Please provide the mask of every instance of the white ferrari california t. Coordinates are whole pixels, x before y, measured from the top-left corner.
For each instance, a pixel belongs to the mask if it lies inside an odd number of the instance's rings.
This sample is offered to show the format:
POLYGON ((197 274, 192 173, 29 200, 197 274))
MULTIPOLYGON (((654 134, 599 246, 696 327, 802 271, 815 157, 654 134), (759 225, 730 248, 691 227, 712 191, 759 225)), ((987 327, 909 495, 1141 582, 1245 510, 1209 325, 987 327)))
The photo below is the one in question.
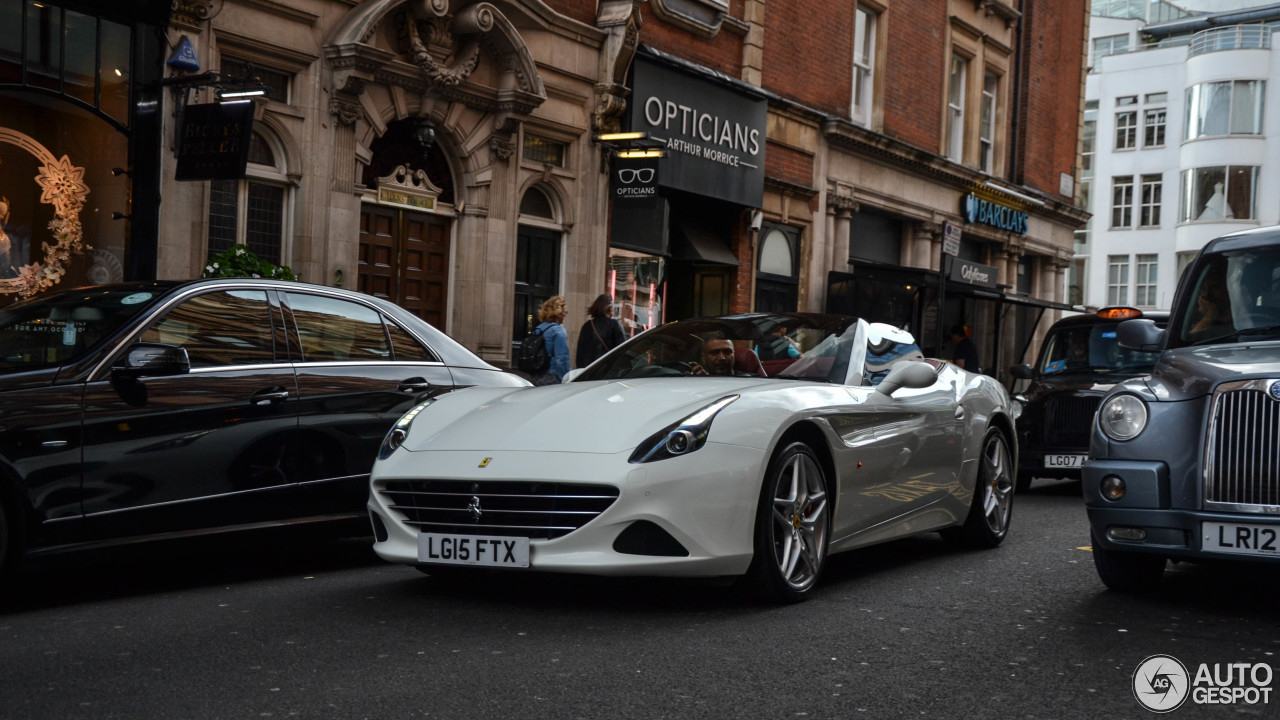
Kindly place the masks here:
POLYGON ((371 474, 370 510, 378 556, 422 569, 501 568, 607 575, 676 576, 742 576, 770 600, 799 601, 814 589, 829 554, 935 530, 970 546, 997 547, 1006 536, 1011 518, 1016 450, 1010 398, 998 381, 922 355, 909 332, 850 317, 799 313, 742 315, 672 322, 636 336, 558 385, 520 389, 474 388, 437 397, 410 410, 386 436, 371 474))

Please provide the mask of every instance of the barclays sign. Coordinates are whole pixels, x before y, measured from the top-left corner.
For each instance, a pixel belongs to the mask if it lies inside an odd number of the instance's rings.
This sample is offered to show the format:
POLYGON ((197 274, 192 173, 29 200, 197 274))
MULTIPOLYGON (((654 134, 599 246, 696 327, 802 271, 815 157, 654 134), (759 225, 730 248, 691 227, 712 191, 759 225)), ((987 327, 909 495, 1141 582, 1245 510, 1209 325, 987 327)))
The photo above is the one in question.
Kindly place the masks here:
POLYGON ((981 223, 1004 230, 1025 235, 1028 231, 1028 224, 1029 214, 1000 204, 981 199, 971 193, 964 196, 963 211, 968 223, 981 223))

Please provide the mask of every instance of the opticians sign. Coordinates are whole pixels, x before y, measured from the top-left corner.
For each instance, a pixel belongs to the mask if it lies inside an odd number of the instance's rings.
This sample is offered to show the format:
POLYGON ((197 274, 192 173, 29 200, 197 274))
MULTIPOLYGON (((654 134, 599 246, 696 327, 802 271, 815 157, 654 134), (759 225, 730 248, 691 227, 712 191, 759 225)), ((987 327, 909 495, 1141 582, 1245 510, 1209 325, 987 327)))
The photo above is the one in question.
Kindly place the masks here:
POLYGON ((658 158, 631 159, 613 158, 610 188, 615 210, 623 206, 630 208, 653 208, 657 206, 660 162, 658 158))
POLYGON ((640 55, 635 58, 629 120, 630 130, 647 132, 650 139, 662 142, 666 154, 662 161, 662 186, 758 208, 762 206, 763 194, 767 101, 762 97, 735 90, 728 79, 722 82, 702 78, 670 67, 653 58, 640 55))
POLYGON ((980 198, 971 193, 964 196, 963 203, 963 211, 968 223, 981 223, 1004 230, 1025 235, 1028 231, 1028 224, 1029 214, 1004 205, 980 198))

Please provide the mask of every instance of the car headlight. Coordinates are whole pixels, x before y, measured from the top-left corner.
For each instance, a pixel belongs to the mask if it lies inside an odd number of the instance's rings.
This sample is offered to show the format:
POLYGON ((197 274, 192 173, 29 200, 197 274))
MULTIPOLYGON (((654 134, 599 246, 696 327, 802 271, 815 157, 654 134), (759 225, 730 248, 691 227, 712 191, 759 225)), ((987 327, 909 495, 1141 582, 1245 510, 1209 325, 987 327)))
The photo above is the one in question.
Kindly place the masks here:
POLYGON ((1147 404, 1137 396, 1130 394, 1119 394, 1105 401, 1098 411, 1098 421, 1100 429, 1111 439, 1117 441, 1125 441, 1133 439, 1143 432, 1148 420, 1147 404))
POLYGON ((1024 408, 1025 398, 1021 395, 1017 395, 1012 400, 1010 408, 1010 413, 1013 420, 1019 419, 1023 412, 1024 408))
POLYGON ((645 463, 688 454, 697 450, 705 444, 711 423, 717 413, 737 399, 739 395, 731 395, 720 399, 701 409, 684 419, 665 428, 649 437, 638 446, 629 459, 631 463, 645 463))
POLYGON ((385 437, 379 449, 377 456, 378 460, 384 460, 394 453, 403 443, 408 436, 409 428, 414 418, 434 401, 428 400, 415 406, 405 413, 393 426, 385 437))

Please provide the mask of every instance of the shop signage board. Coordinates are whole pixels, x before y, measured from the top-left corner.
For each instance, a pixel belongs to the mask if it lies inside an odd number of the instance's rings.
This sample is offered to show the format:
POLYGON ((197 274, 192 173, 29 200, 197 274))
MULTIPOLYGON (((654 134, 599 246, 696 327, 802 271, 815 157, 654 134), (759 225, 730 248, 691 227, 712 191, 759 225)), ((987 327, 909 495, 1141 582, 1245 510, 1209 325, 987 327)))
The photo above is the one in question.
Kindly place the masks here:
POLYGON ((948 255, 954 256, 958 256, 960 249, 961 231, 959 227, 949 222, 945 222, 943 230, 943 252, 948 255))
POLYGON ((612 206, 610 229, 610 246, 654 255, 667 256, 669 251, 669 203, 665 198, 657 197, 652 207, 635 207, 626 203, 616 202, 612 206))
POLYGON ((1027 234, 1029 214, 1006 205, 981 198, 972 193, 964 195, 962 210, 968 223, 979 223, 1018 234, 1027 234))
POLYGON ((660 160, 656 158, 613 158, 610 179, 610 191, 615 212, 621 207, 637 209, 654 209, 658 206, 660 160))
POLYGON ((757 208, 762 206, 763 196, 767 101, 761 97, 732 89, 729 84, 695 76, 639 54, 634 61, 633 91, 629 104, 630 130, 647 132, 649 138, 663 145, 661 181, 661 186, 757 208))
POLYGON ((951 260, 949 279, 954 282, 990 289, 996 289, 998 282, 998 268, 966 260, 956 257, 951 260))
POLYGON ((249 146, 253 126, 254 104, 248 101, 233 103, 214 103, 189 105, 183 110, 177 150, 178 155, 174 179, 191 181, 208 180, 239 179, 245 176, 249 146))

